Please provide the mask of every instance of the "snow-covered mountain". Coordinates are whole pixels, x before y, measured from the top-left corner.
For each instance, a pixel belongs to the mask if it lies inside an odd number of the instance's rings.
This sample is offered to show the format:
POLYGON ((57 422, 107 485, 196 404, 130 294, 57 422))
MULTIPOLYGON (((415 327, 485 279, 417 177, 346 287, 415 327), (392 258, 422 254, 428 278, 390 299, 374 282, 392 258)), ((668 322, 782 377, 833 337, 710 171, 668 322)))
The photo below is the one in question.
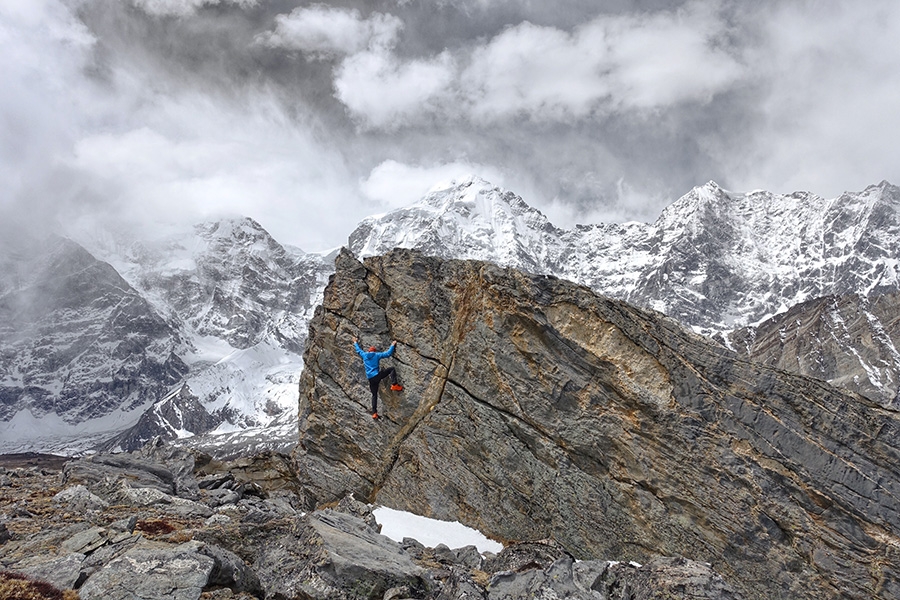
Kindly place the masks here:
MULTIPOLYGON (((146 439, 149 422, 184 436, 192 433, 173 422, 160 423, 161 417, 196 412, 195 402, 210 416, 193 423, 217 423, 216 434, 273 426, 280 416, 296 416, 296 394, 308 321, 331 269, 328 257, 281 246, 253 220, 243 218, 204 223, 188 231, 150 240, 123 239, 109 233, 82 235, 81 244, 60 238, 56 245, 35 244, 49 254, 5 251, 0 292, 5 327, 2 334, 4 414, 0 415, 0 452, 29 449, 35 445, 54 451, 73 451, 98 441, 83 434, 96 430, 125 441, 146 439), (124 382, 97 402, 89 392, 72 386, 74 366, 59 371, 61 349, 72 345, 77 366, 89 361, 100 369, 113 370, 124 382), (149 368, 159 364, 150 381, 124 369, 134 363, 149 368), (46 317, 47 309, 30 301, 33 296, 62 307, 46 317), (191 394, 174 394, 187 383, 191 394), (72 320, 72 311, 79 311, 80 321, 72 320), (123 366, 110 360, 120 354, 123 366), (42 271, 32 263, 51 265, 42 271), (24 371, 18 364, 28 365, 34 373, 24 371)), ((83 379, 101 385, 104 375, 83 369, 83 379)))
POLYGON ((887 407, 900 408, 900 292, 894 291, 868 297, 856 294, 820 297, 798 304, 755 327, 740 328, 728 334, 726 344, 750 360, 817 378, 866 396, 887 407))
POLYGON ((820 305, 811 301, 826 297, 839 298, 845 314, 848 306, 892 304, 875 300, 900 289, 900 188, 885 182, 829 200, 806 192, 780 196, 769 192, 733 193, 712 182, 694 189, 666 208, 654 223, 593 224, 562 231, 516 196, 474 176, 450 185, 437 186, 416 205, 364 220, 349 238, 350 249, 359 257, 377 255, 395 247, 414 248, 446 258, 476 258, 578 282, 604 294, 665 313, 698 332, 712 336, 750 357, 833 382, 892 406, 900 390, 900 353, 893 342, 900 339, 897 320, 883 311, 860 310, 866 325, 847 327, 847 317, 831 310, 824 319, 820 305), (795 316, 808 309, 815 313, 799 319, 819 320, 817 334, 830 343, 803 340, 810 328, 788 335, 783 314, 796 305, 795 316), (780 330, 780 343, 772 345, 772 335, 780 330), (800 343, 784 343, 785 336, 799 338, 800 343))
POLYGON ((296 384, 302 364, 300 358, 307 333, 307 324, 330 269, 327 258, 280 245, 258 223, 246 217, 201 224, 185 233, 123 245, 110 239, 92 249, 109 262, 156 307, 158 312, 177 325, 188 346, 182 357, 191 368, 190 388, 211 412, 225 411, 232 426, 243 427, 264 425, 285 410, 295 410, 296 384))
POLYGON ((710 334, 758 323, 800 302, 817 297, 853 293, 871 295, 898 289, 900 277, 897 267, 900 254, 900 189, 885 182, 856 194, 848 193, 830 200, 806 193, 779 195, 761 191, 744 194, 728 192, 713 182, 696 188, 665 209, 654 224, 631 223, 578 226, 570 231, 556 228, 540 212, 527 206, 520 198, 473 176, 453 185, 437 186, 416 205, 364 220, 349 238, 350 249, 358 256, 376 255, 394 247, 414 248, 446 258, 477 258, 542 274, 550 274, 586 285, 602 293, 663 312, 700 332, 710 334))
POLYGON ((379 255, 397 247, 418 249, 428 254, 448 258, 484 260, 532 272, 562 269, 570 257, 562 240, 565 232, 553 226, 542 213, 526 204, 518 195, 495 187, 475 176, 436 186, 419 202, 409 207, 363 220, 349 238, 349 249, 359 257, 379 255))
POLYGON ((146 405, 161 397, 189 371, 177 352, 183 344, 179 331, 161 317, 138 291, 128 284, 110 265, 98 260, 76 243, 55 235, 14 245, 4 242, 0 270, 0 441, 31 440, 41 436, 58 437, 70 434, 75 423, 81 435, 105 434, 136 419, 146 405))

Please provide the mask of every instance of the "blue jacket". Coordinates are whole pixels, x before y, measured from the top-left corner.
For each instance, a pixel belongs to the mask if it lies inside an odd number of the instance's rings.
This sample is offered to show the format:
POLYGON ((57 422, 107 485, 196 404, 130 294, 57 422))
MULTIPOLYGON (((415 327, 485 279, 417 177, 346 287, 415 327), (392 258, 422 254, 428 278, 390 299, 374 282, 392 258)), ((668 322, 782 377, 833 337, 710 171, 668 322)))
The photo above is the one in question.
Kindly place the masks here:
POLYGON ((362 359, 364 364, 367 378, 371 378, 377 376, 379 373, 379 363, 381 359, 389 357, 395 352, 395 347, 393 344, 387 351, 381 352, 369 352, 363 351, 357 341, 354 345, 357 352, 362 359))

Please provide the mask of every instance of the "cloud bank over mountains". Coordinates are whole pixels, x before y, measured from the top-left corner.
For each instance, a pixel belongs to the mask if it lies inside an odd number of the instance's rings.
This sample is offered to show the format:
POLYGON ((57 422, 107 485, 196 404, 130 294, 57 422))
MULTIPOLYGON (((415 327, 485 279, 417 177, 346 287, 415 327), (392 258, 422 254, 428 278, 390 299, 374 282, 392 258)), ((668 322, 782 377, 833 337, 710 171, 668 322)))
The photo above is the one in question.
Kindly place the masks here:
POLYGON ((253 216, 279 239, 313 250, 336 246, 363 216, 412 203, 440 179, 474 173, 516 191, 562 227, 585 221, 654 220, 662 208, 692 187, 712 179, 732 190, 810 191, 829 197, 885 179, 900 181, 895 103, 900 94, 900 5, 887 0, 859 3, 680 1, 534 3, 523 0, 402 0, 319 2, 236 0, 7 0, 0 8, 0 75, 7 84, 0 94, 0 174, 6 182, 0 205, 20 219, 89 224, 101 219, 143 224, 190 221, 225 212, 253 216))

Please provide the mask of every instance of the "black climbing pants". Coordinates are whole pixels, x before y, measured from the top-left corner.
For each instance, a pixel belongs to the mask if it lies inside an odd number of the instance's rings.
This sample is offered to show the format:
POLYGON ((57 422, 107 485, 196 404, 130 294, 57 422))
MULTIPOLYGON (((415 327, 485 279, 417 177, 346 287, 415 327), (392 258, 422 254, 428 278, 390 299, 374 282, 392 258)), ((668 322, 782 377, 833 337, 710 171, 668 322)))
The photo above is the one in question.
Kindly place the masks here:
POLYGON ((392 384, 397 384, 397 379, 396 372, 394 367, 390 367, 379 371, 378 375, 368 379, 372 396, 372 413, 377 413, 378 390, 380 382, 390 376, 392 384))

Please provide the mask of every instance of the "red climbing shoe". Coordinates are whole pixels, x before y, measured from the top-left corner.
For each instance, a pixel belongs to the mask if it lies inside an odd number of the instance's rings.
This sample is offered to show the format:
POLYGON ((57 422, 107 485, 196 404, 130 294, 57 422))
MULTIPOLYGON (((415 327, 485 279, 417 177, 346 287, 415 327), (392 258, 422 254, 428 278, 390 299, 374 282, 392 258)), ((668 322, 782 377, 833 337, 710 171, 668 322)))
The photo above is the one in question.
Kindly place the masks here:
POLYGON ((403 386, 402 386, 398 384, 392 384, 389 388, 393 391, 401 391, 404 389, 403 386))
POLYGON ((372 418, 376 420, 379 419, 379 414, 378 416, 377 412, 372 414, 372 418))

